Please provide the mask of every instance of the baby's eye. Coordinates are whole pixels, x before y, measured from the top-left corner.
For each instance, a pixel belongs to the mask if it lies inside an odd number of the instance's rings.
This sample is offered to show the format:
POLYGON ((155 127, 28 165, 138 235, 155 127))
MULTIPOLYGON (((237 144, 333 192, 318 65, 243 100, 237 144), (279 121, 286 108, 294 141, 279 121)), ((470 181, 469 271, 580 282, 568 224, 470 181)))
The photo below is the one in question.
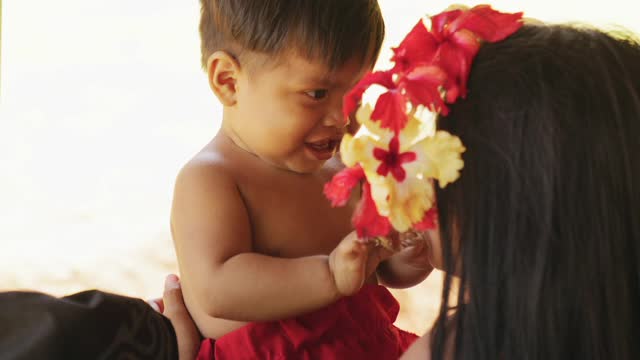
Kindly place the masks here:
POLYGON ((315 100, 321 100, 325 98, 328 94, 328 90, 324 89, 318 89, 314 90, 306 91, 305 94, 315 100))

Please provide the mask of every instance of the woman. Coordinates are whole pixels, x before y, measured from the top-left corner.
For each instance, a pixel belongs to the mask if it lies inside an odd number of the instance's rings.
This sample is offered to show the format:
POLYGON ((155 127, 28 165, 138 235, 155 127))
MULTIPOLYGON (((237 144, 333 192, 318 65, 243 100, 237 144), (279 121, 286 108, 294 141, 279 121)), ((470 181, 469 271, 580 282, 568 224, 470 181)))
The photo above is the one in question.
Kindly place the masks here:
POLYGON ((438 120, 438 126, 460 137, 467 150, 464 155, 465 167, 459 180, 438 192, 439 232, 431 232, 432 265, 447 272, 442 298, 451 300, 449 305, 443 300, 439 317, 430 333, 418 340, 402 359, 640 359, 640 258, 640 44, 621 35, 613 36, 594 29, 555 25, 527 25, 503 41, 482 46, 472 65, 467 98, 451 106, 449 115, 438 120))

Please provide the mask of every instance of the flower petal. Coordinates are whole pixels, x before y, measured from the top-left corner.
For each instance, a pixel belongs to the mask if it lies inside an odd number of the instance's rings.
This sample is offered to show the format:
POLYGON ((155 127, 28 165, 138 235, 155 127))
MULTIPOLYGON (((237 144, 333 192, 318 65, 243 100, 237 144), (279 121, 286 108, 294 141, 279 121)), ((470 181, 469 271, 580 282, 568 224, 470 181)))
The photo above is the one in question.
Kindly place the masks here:
POLYGON ((433 187, 430 181, 422 180, 416 177, 407 177, 407 180, 401 183, 396 183, 391 189, 389 197, 389 208, 390 206, 389 218, 390 222, 397 231, 402 232, 408 231, 415 223, 419 223, 424 217, 425 212, 433 206, 434 200, 434 194, 433 187))
POLYGON ((459 138, 444 131, 439 131, 432 137, 430 137, 420 144, 425 148, 423 153, 427 158, 426 165, 423 169, 425 177, 432 178, 438 180, 441 188, 443 188, 450 183, 455 181, 459 176, 464 164, 461 158, 461 154, 466 150, 459 138))
POLYGON ((455 10, 446 11, 435 16, 431 17, 431 27, 432 31, 437 38, 442 38, 447 36, 448 34, 447 28, 449 24, 462 15, 464 11, 460 9, 453 9, 455 10))
POLYGON ((380 215, 377 210, 374 202, 371 196, 371 189, 369 184, 365 183, 363 186, 362 197, 354 213, 352 221, 359 237, 369 237, 386 236, 391 230, 391 225, 388 219, 380 215))
MULTIPOLYGON (((423 120, 415 116, 410 116, 405 128, 399 133, 400 147, 399 152, 415 151, 414 145, 428 137, 434 134, 435 118, 434 120, 435 114, 429 110, 428 113, 431 118, 423 120)), ((423 110, 423 112, 427 110, 423 110)))
POLYGON ((470 30, 484 41, 493 42, 501 41, 515 32, 523 25, 522 19, 523 13, 502 13, 493 9, 488 5, 478 5, 471 9, 462 16, 456 20, 456 28, 470 30))
POLYGON ((438 226, 438 214, 437 207, 434 205, 425 213, 423 219, 419 222, 413 225, 413 229, 420 231, 424 231, 432 229, 436 229, 438 226))
POLYGON ((341 142, 340 149, 340 154, 342 162, 348 167, 353 167, 359 164, 366 170, 378 165, 377 161, 372 155, 373 150, 378 144, 371 138, 364 136, 358 136, 357 133, 355 137, 349 134, 345 134, 341 142))
POLYGON ((405 125, 408 119, 406 111, 407 111, 407 104, 405 98, 399 91, 391 90, 378 98, 374 111, 370 117, 374 120, 380 121, 380 127, 390 129, 395 132, 399 132, 405 125))
POLYGON ((437 42, 434 36, 429 31, 421 18, 398 47, 393 49, 394 55, 391 60, 396 64, 393 70, 394 73, 406 72, 418 65, 430 62, 434 55, 437 48, 437 42))
POLYGON ((446 106, 442 98, 440 91, 440 86, 446 82, 447 76, 443 69, 437 66, 421 66, 414 69, 400 81, 400 85, 406 92, 406 96, 414 106, 422 105, 436 112, 447 112, 446 106))
POLYGON ((451 43, 455 44, 458 49, 466 56, 466 60, 472 60, 480 49, 480 43, 475 33, 465 29, 462 29, 450 35, 449 39, 451 43))
MULTIPOLYGON (((447 80, 444 84, 445 89, 448 93, 447 100, 451 103, 455 101, 457 97, 452 94, 463 96, 466 94, 466 84, 471 64, 471 58, 467 54, 468 49, 462 48, 453 42, 448 42, 439 47, 436 63, 443 68, 448 76, 447 80), (450 90, 453 93, 449 94, 450 90)), ((441 113, 446 116, 448 112, 445 107, 441 113)), ((472 41, 468 38, 464 40, 472 41)))
POLYGON ((374 172, 365 171, 367 181, 370 185, 371 189, 371 196, 375 204, 379 214, 383 216, 389 216, 390 211, 389 204, 389 196, 390 190, 393 185, 387 178, 388 177, 381 176, 374 172))
POLYGON ((346 168, 336 174, 329 183, 325 184, 324 191, 325 196, 330 200, 333 207, 344 206, 348 201, 351 196, 352 191, 365 177, 363 169, 359 166, 354 166, 356 167, 346 168))
POLYGON ((343 113, 345 118, 349 118, 358 107, 365 91, 373 84, 378 84, 387 88, 388 89, 394 89, 395 85, 393 81, 393 72, 389 71, 377 71, 366 75, 346 94, 343 100, 343 113))
POLYGON ((365 104, 359 108, 356 114, 356 119, 358 123, 362 125, 361 130, 356 136, 370 136, 374 138, 374 140, 380 140, 381 143, 388 143, 393 136, 393 134, 390 130, 382 128, 379 123, 372 119, 373 110, 370 104, 365 104))

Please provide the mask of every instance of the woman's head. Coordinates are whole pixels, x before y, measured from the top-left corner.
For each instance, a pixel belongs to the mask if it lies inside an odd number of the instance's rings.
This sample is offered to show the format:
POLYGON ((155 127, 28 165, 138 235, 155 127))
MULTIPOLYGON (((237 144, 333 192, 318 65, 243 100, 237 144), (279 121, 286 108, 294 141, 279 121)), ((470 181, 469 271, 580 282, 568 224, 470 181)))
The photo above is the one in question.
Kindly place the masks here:
MULTIPOLYGON (((465 166, 460 179, 438 193, 444 267, 451 272, 457 267, 461 277, 459 300, 470 297, 456 318, 459 358, 494 359, 628 358, 639 355, 640 299, 640 44, 588 28, 527 25, 502 42, 483 45, 473 64, 469 81, 469 95, 452 105, 450 115, 439 120, 438 126, 460 137, 467 150, 463 157, 465 166)), ((442 337, 435 335, 435 351, 442 348, 442 337)), ((447 278, 444 297, 448 297, 451 281, 447 278)), ((435 334, 443 334, 443 321, 435 334)))

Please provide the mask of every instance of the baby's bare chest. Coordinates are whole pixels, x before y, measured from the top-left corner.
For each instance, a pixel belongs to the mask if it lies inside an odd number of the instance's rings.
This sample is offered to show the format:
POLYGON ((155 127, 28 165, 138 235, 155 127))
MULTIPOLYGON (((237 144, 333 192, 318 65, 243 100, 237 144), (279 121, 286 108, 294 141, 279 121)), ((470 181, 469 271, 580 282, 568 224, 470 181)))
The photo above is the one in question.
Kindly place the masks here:
POLYGON ((323 193, 324 180, 320 179, 300 177, 293 177, 285 180, 275 178, 270 181, 258 181, 244 186, 242 191, 249 214, 253 235, 254 247, 257 251, 274 256, 285 257, 295 257, 319 254, 327 254, 352 230, 351 219, 355 201, 350 201, 345 207, 333 208, 323 193))

